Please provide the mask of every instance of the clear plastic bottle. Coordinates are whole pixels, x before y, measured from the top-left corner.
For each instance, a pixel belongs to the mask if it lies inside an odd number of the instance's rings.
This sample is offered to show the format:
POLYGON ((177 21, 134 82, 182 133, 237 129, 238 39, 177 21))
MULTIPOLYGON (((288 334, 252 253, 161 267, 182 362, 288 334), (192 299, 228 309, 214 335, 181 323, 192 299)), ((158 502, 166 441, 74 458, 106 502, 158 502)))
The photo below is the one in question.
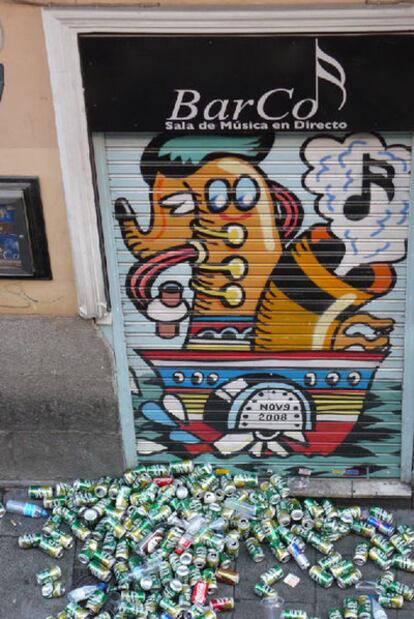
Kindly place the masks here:
POLYGON ((132 568, 130 572, 129 579, 130 581, 133 580, 138 582, 144 577, 150 576, 155 573, 157 573, 162 562, 161 560, 157 559, 153 560, 149 559, 147 561, 132 568))
POLYGON ((204 517, 200 515, 197 515, 189 520, 188 525, 184 533, 178 542, 175 552, 180 555, 191 546, 196 535, 200 533, 206 521, 204 517))
POLYGON ((69 592, 68 596, 68 600, 74 603, 78 603, 88 599, 97 589, 105 590, 107 585, 104 583, 99 583, 95 585, 85 585, 75 589, 69 592))
POLYGON ((375 598, 370 596, 371 598, 372 603, 372 607, 373 619, 388 619, 388 616, 386 612, 382 607, 377 601, 375 598))
POLYGON ((249 518, 253 518, 256 516, 257 510, 256 506, 245 503, 236 499, 231 498, 227 498, 224 502, 224 506, 235 511, 239 516, 243 516, 249 518))
POLYGON ((5 507, 7 512, 21 515, 33 518, 44 518, 49 516, 48 512, 44 509, 38 505, 26 502, 13 500, 8 500, 5 507))

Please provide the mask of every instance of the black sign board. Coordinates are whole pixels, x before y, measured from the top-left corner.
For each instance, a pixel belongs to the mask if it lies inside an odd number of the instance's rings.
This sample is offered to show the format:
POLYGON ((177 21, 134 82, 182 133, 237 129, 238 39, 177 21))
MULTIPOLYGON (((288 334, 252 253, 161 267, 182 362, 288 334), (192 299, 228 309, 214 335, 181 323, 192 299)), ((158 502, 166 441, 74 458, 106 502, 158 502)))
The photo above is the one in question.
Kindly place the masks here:
POLYGON ((90 131, 199 131, 212 132, 274 130, 284 131, 331 130, 414 130, 414 73, 414 35, 378 35, 306 36, 230 36, 86 36, 79 39, 88 119, 90 131))

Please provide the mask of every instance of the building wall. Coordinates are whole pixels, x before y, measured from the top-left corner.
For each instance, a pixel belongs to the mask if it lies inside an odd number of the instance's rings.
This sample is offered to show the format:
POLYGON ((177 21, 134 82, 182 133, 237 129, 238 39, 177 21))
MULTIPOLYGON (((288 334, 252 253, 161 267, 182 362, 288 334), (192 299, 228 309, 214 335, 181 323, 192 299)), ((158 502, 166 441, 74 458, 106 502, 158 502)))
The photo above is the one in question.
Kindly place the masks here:
POLYGON ((0 102, 0 176, 39 176, 40 182, 53 279, 49 281, 0 279, 0 314, 73 315, 77 314, 76 297, 60 167, 52 101, 40 8, 10 4, 0 4, 0 22, 3 32, 3 46, 0 52, 0 61, 5 67, 5 84, 3 96, 0 102))

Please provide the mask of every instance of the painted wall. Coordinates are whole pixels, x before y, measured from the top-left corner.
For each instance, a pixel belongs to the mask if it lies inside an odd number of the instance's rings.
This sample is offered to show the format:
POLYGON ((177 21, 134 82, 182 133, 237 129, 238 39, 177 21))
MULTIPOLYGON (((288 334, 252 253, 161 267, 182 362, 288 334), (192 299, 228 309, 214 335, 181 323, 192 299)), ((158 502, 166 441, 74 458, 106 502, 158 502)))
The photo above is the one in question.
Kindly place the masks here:
POLYGON ((405 258, 409 203, 410 135, 328 134, 276 134, 274 141, 257 137, 160 136, 106 135, 106 151, 118 261, 118 271, 136 417, 138 454, 142 457, 169 460, 178 456, 215 459, 243 466, 277 467, 287 472, 304 464, 320 475, 366 474, 383 477, 398 477, 401 436, 401 392, 406 271, 405 258))
POLYGON ((33 314, 72 315, 77 313, 76 299, 62 183, 48 70, 40 8, 0 3, 0 23, 3 33, 3 46, 0 50, 0 61, 5 67, 5 87, 0 106, 0 175, 11 176, 39 176, 53 277, 53 281, 34 281, 0 279, 0 314, 33 314))

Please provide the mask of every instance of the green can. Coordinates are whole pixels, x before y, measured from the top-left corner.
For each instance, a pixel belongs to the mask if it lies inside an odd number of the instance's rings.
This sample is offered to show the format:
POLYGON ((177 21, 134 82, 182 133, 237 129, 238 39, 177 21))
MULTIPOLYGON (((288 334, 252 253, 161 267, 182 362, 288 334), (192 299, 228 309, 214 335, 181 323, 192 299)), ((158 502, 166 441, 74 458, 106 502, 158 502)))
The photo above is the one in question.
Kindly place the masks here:
POLYGON ((257 563, 263 561, 265 557, 264 551, 255 537, 250 537, 245 541, 246 548, 252 560, 257 563))
POLYGON ((331 608, 329 609, 328 610, 328 619, 344 619, 344 617, 339 608, 331 608))
MULTIPOLYGON (((186 475, 191 474, 194 470, 194 463, 190 460, 182 460, 182 461, 169 464, 169 472, 175 475, 186 475)), ((203 472, 208 474, 212 472, 212 468, 206 470, 203 472)))
POLYGON ((358 619, 372 619, 372 608, 371 599, 366 595, 362 595, 357 598, 358 608, 358 619))
POLYGON ((58 529, 62 524, 62 519, 60 516, 50 515, 44 523, 42 527, 42 532, 43 532, 49 535, 52 530, 52 532, 58 529))
POLYGON ((50 581, 45 583, 42 587, 41 592, 43 597, 47 599, 51 599, 63 597, 65 593, 65 588, 62 582, 56 581, 50 581))
POLYGON ((393 535, 388 539, 398 553, 404 556, 407 556, 411 554, 411 549, 403 535, 397 533, 393 535))
POLYGON ((93 556, 96 551, 99 543, 95 540, 89 539, 84 545, 78 555, 78 559, 81 564, 86 565, 92 560, 93 556))
POLYGON ((300 609, 285 609, 282 614, 282 619, 308 619, 308 615, 307 612, 300 609))
POLYGON ((315 582, 320 586, 324 588, 328 588, 332 586, 334 580, 333 576, 319 566, 315 565, 310 568, 308 573, 311 579, 315 582))
POLYGON ((274 556, 278 561, 282 563, 286 563, 290 561, 291 556, 288 551, 286 547, 281 541, 276 541, 276 540, 269 543, 270 550, 274 556))
POLYGON ((98 580, 102 580, 104 582, 110 582, 112 575, 110 570, 101 565, 101 563, 97 561, 91 560, 88 565, 88 568, 92 575, 96 577, 98 580))
POLYGON ((28 498, 38 500, 45 499, 53 499, 53 486, 49 485, 31 485, 28 489, 28 498))
POLYGON ((365 542, 360 542, 355 548, 353 558, 353 562, 358 566, 364 566, 368 559, 369 545, 369 544, 365 542))
POLYGON ((339 552, 335 551, 329 555, 318 560, 318 565, 323 568, 321 569, 327 570, 325 569, 330 569, 332 566, 337 565, 343 561, 343 557, 342 556, 339 552))
POLYGON ((123 541, 118 542, 115 552, 115 558, 118 560, 122 560, 127 561, 129 557, 129 549, 128 542, 125 540, 121 540, 123 541))
POLYGON ((250 488, 255 488, 259 486, 258 474, 248 473, 235 474, 233 480, 236 488, 241 488, 245 487, 250 488))
POLYGON ((390 608, 399 609, 403 607, 404 603, 404 599, 402 595, 394 594, 389 594, 391 595, 381 593, 378 598, 378 601, 380 605, 386 608, 390 608))
POLYGON ((85 541, 91 536, 91 532, 80 520, 76 519, 71 523, 70 528, 74 536, 78 539, 82 541, 85 541))
POLYGON ((174 618, 177 607, 177 606, 176 602, 169 598, 162 597, 159 602, 159 607, 163 610, 167 611, 167 613, 170 613, 174 618))
POLYGON ((72 536, 58 529, 50 531, 47 535, 56 542, 64 548, 68 549, 72 548, 74 544, 74 540, 72 536))
POLYGON ((358 603, 356 598, 352 597, 345 597, 343 604, 343 619, 358 619, 358 603))
POLYGON ((64 548, 55 541, 41 535, 41 539, 38 545, 38 548, 50 556, 54 558, 59 559, 63 557, 64 553, 64 548))
POLYGON ((394 547, 389 540, 379 533, 378 533, 371 537, 370 543, 374 547, 379 548, 382 552, 388 556, 392 555, 395 551, 394 547))
POLYGON ((321 553, 325 555, 329 555, 333 550, 333 544, 330 542, 321 538, 317 533, 313 532, 309 532, 305 540, 321 553))
POLYGON ((42 535, 38 533, 33 533, 31 534, 24 534, 18 537, 18 544, 21 549, 31 549, 39 546, 40 542, 42 539, 42 535))
POLYGON ((396 555, 392 558, 392 567, 408 572, 414 572, 414 559, 409 558, 404 556, 396 555))
POLYGON ((408 601, 412 601, 414 597, 414 589, 405 584, 395 580, 384 586, 384 591, 385 595, 391 595, 395 594, 403 596, 404 600, 408 601))
POLYGON ((115 503, 115 507, 118 509, 122 510, 126 510, 129 504, 129 499, 131 492, 131 488, 128 486, 121 486, 121 487, 118 492, 115 503))
POLYGON ((102 589, 98 589, 86 600, 85 608, 96 614, 102 609, 105 603, 107 596, 106 592, 101 590, 102 589))
POLYGON ((69 496, 74 492, 73 487, 70 483, 60 482, 55 485, 55 496, 58 497, 65 497, 69 496))
POLYGON ((383 551, 375 547, 371 547, 368 554, 369 558, 382 570, 388 570, 391 566, 392 561, 383 551))
POLYGON ((70 619, 87 619, 91 616, 88 610, 82 608, 79 604, 71 602, 65 607, 65 610, 67 614, 70 619))
POLYGON ((114 517, 107 517, 106 520, 106 525, 108 529, 112 532, 116 539, 120 539, 125 535, 126 531, 125 527, 114 517))
POLYGON ((338 586, 342 589, 347 589, 351 587, 360 581, 362 577, 362 574, 359 569, 355 568, 353 570, 347 573, 342 576, 340 576, 336 579, 338 586))
POLYGON ((308 498, 306 498, 303 503, 306 508, 310 514, 313 518, 318 518, 324 515, 324 510, 322 506, 314 499, 308 498))
POLYGON ((69 526, 76 520, 77 516, 77 515, 76 511, 74 511, 64 506, 59 506, 54 508, 54 515, 57 515, 61 517, 69 526))
POLYGON ((62 575, 61 567, 55 565, 48 568, 40 571, 36 573, 36 581, 38 585, 43 585, 50 581, 56 581, 60 579, 62 575))
POLYGON ((391 524, 393 523, 393 515, 382 507, 374 506, 369 509, 369 513, 377 519, 386 523, 391 524))
POLYGON ((115 556, 114 556, 110 553, 103 550, 97 550, 93 555, 92 560, 99 563, 106 569, 111 569, 114 564, 115 564, 116 560, 115 556))
POLYGON ((283 569, 279 565, 275 565, 270 568, 260 575, 260 580, 264 582, 266 585, 271 586, 277 582, 283 579, 284 575, 283 569))
POLYGON ((126 600, 121 600, 117 613, 122 616, 131 617, 137 617, 143 614, 145 610, 144 605, 140 602, 130 602, 126 600))
POLYGON ((342 560, 341 562, 333 565, 329 568, 330 571, 335 578, 338 578, 343 576, 351 572, 354 568, 352 561, 348 560, 342 560))
POLYGON ((180 580, 176 578, 173 578, 170 582, 164 585, 163 594, 163 596, 171 599, 175 599, 181 592, 183 588, 183 586, 180 580))
POLYGON ((327 499, 323 499, 321 503, 323 509, 325 514, 326 518, 330 519, 335 518, 339 515, 337 509, 331 500, 327 499))
POLYGON ((254 593, 260 598, 273 597, 277 596, 277 594, 276 590, 271 587, 263 582, 264 581, 260 581, 255 585, 254 589, 254 593))

